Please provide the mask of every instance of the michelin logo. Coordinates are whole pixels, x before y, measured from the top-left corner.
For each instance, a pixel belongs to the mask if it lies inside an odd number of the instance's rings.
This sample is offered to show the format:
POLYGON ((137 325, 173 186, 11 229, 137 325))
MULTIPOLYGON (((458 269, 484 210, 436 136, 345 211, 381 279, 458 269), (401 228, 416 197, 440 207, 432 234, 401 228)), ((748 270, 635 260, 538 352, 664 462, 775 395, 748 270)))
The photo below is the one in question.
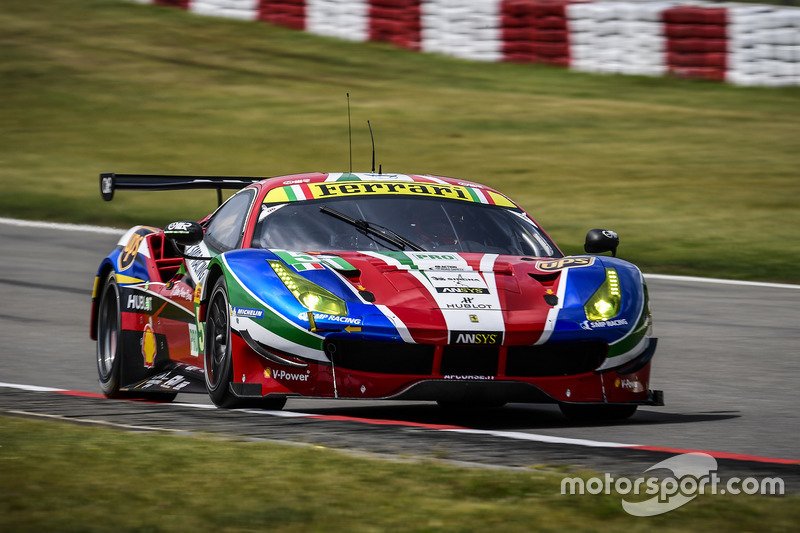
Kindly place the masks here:
POLYGON ((238 317, 243 317, 250 318, 259 319, 263 318, 264 314, 264 309, 258 309, 238 307, 233 307, 233 314, 238 317))

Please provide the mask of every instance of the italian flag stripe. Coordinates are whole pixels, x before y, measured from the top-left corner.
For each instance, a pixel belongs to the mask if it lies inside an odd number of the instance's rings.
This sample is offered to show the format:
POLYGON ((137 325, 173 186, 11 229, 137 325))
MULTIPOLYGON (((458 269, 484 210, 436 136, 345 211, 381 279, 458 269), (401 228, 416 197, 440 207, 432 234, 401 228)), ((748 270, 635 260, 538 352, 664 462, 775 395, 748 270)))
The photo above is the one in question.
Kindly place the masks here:
POLYGON ((315 270, 319 270, 324 268, 322 264, 318 263, 296 263, 292 265, 298 272, 302 271, 315 270))
POLYGON ((465 188, 473 199, 473 201, 486 204, 488 202, 485 196, 481 190, 470 187, 465 187, 465 188))
POLYGON ((308 184, 304 183, 300 185, 299 186, 304 196, 303 200, 304 199, 313 199, 314 197, 308 184))
POLYGON ((480 202, 480 199, 473 188, 469 187, 465 187, 465 189, 470 196, 473 202, 480 202))
POLYGON ((298 186, 289 186, 283 188, 287 196, 290 201, 294 201, 298 200, 297 192, 296 187, 298 186))

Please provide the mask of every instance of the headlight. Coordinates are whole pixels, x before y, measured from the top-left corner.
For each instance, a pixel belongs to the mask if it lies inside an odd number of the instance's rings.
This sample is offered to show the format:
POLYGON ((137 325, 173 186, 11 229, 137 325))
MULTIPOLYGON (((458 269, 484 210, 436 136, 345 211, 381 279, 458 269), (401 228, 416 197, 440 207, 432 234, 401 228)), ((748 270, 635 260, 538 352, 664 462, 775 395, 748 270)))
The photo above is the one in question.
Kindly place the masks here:
POLYGON ((606 268, 606 278, 604 282, 586 303, 584 307, 587 319, 591 321, 605 321, 614 317, 619 314, 621 307, 621 289, 619 279, 617 272, 614 268, 606 268))
POLYGON ((286 287, 296 298, 301 305, 312 311, 334 315, 343 316, 347 315, 347 307, 344 301, 325 289, 307 280, 301 276, 289 270, 279 261, 267 261, 276 274, 286 287))

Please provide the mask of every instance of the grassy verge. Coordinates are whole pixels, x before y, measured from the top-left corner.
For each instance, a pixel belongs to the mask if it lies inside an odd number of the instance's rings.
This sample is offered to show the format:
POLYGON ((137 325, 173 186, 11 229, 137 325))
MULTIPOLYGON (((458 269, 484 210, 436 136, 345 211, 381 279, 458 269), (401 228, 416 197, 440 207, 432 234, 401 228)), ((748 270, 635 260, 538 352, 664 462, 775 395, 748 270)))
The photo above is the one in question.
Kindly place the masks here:
POLYGON ((0 417, 0 528, 4 531, 386 531, 688 531, 793 531, 800 518, 798 497, 700 496, 677 510, 652 518, 635 518, 622 511, 619 495, 578 496, 560 495, 562 474, 541 468, 518 471, 461 468, 437 462, 398 462, 349 456, 329 449, 310 449, 269 443, 226 440, 200 435, 194 437, 158 434, 142 434, 59 423, 0 417))
POLYGON ((115 0, 39 0, 35 2, 0 0, 0 188, 0 212, 3 216, 125 226, 201 216, 214 206, 214 194, 126 193, 106 205, 99 198, 97 176, 100 171, 268 176, 305 171, 343 171, 349 166, 345 93, 352 94, 354 171, 369 170, 371 151, 366 119, 374 126, 378 161, 385 171, 433 173, 482 181, 508 193, 530 211, 568 253, 579 253, 586 229, 610 226, 622 235, 621 255, 652 272, 800 282, 796 261, 800 248, 794 229, 800 219, 800 89, 747 88, 656 78, 590 75, 531 65, 483 64, 403 51, 380 45, 342 42, 270 26, 197 16, 178 10, 115 0))

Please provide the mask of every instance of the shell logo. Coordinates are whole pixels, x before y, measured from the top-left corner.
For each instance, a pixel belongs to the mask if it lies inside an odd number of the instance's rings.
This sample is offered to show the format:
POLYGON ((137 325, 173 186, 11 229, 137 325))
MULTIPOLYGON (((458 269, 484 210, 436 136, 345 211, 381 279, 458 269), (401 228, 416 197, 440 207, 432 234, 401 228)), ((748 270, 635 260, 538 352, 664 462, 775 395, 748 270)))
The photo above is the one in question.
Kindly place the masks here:
POLYGON ((144 330, 142 341, 142 352, 144 359, 144 366, 151 369, 154 365, 154 361, 157 349, 155 335, 150 324, 146 324, 144 330))

